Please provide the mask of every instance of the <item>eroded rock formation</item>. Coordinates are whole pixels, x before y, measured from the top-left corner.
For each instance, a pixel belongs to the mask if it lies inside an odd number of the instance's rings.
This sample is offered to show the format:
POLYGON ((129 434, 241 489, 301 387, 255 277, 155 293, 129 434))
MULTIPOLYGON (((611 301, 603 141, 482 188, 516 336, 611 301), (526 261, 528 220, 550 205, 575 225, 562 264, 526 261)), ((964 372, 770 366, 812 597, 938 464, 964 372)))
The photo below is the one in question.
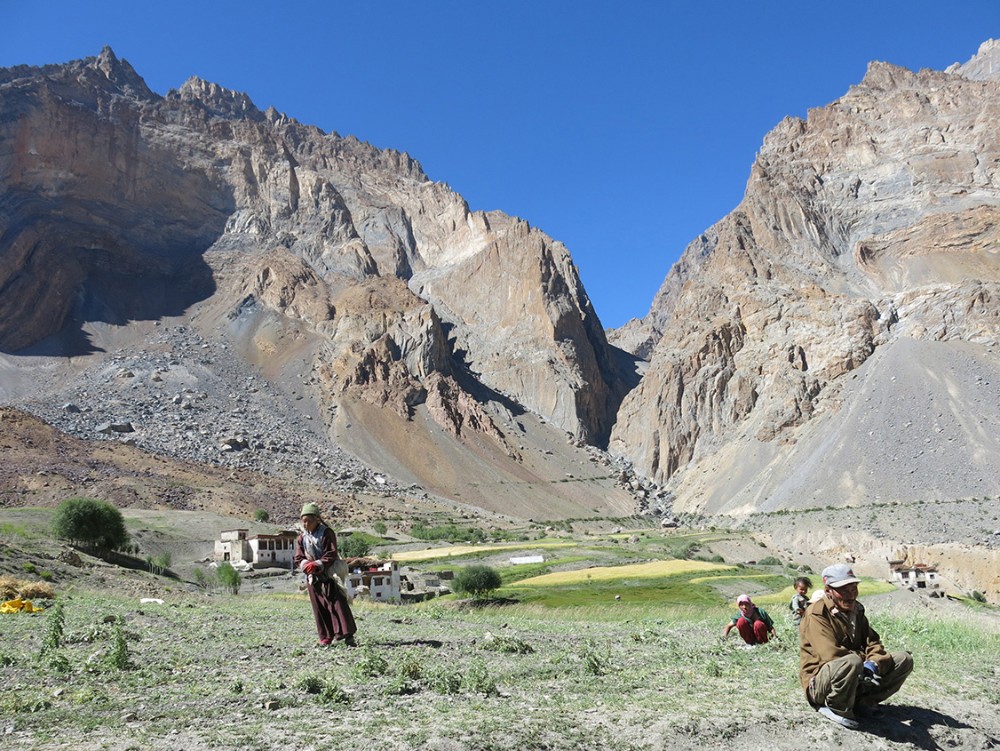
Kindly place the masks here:
MULTIPOLYGON (((853 503, 963 493, 1000 493, 997 428, 1000 381, 996 346, 1000 330, 1000 256, 996 224, 1000 205, 1000 77, 1000 44, 988 41, 970 63, 941 72, 913 72, 884 63, 872 63, 863 81, 838 101, 810 112, 806 120, 788 118, 768 135, 752 169, 744 199, 736 210, 691 244, 664 283, 646 319, 631 324, 616 340, 652 357, 644 381, 622 404, 610 447, 633 461, 638 471, 670 486, 678 509, 719 511, 853 503), (908 345, 902 357, 889 352, 914 339, 960 349, 919 349, 931 369, 948 359, 968 355, 967 343, 982 353, 987 375, 979 368, 925 395, 934 412, 973 414, 990 426, 949 436, 963 451, 941 452, 938 478, 916 488, 902 480, 907 468, 882 461, 883 477, 855 477, 864 457, 849 454, 848 447, 891 454, 904 437, 883 428, 871 441, 851 433, 843 419, 857 405, 846 384, 861 371, 872 389, 897 390, 919 377, 908 345), (945 469, 962 456, 975 467, 957 487, 945 469), (800 470, 837 458, 840 477, 800 470), (878 359, 908 366, 898 372, 865 365, 878 353, 878 359)), ((896 407, 924 417, 924 412, 901 401, 896 407)))

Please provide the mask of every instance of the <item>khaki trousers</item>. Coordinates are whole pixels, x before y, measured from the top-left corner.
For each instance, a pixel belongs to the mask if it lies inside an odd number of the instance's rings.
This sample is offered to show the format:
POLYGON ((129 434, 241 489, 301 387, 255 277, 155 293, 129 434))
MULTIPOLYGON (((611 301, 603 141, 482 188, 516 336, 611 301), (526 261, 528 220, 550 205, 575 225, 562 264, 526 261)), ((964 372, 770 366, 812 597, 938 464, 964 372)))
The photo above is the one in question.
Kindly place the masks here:
POLYGON ((852 654, 836 659, 824 664, 810 682, 810 701, 817 706, 827 706, 842 714, 853 715, 855 704, 870 705, 877 704, 897 692, 913 669, 913 658, 908 652, 895 652, 891 654, 894 667, 887 674, 882 676, 881 685, 876 688, 862 681, 864 660, 860 655, 852 654))

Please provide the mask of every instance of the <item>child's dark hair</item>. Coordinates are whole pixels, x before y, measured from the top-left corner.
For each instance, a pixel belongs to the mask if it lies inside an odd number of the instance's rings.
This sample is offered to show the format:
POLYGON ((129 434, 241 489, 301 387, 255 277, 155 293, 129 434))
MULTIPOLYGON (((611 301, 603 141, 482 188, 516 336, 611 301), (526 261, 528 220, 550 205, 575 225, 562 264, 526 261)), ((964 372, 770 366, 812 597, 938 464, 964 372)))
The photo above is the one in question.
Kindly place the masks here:
POLYGON ((795 579, 794 586, 803 585, 808 589, 812 589, 812 585, 811 580, 807 577, 803 576, 795 579))

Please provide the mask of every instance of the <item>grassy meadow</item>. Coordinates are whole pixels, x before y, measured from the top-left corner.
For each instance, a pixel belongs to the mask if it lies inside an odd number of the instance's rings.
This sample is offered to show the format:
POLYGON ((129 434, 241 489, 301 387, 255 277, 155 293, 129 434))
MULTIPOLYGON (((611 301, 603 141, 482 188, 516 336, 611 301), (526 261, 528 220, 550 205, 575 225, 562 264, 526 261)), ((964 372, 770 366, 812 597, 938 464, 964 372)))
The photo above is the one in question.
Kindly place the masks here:
MULTIPOLYGON (((792 748, 807 722, 819 741, 840 728, 815 725, 817 715, 805 704, 797 676, 797 634, 783 611, 795 569, 673 557, 690 545, 652 531, 635 546, 601 536, 579 536, 556 547, 526 541, 517 551, 546 550, 544 564, 502 565, 516 548, 483 546, 447 560, 448 566, 485 562, 502 570, 504 585, 490 601, 474 602, 450 596, 407 606, 355 602, 359 647, 317 648, 309 601, 302 593, 242 591, 238 596, 133 571, 126 584, 97 589, 56 576, 56 597, 43 613, 0 616, 3 638, 0 644, 0 735, 4 749, 106 749, 117 751, 156 749, 401 749, 606 749, 715 748, 735 742, 751 748, 792 748), (734 612, 735 591, 749 591, 776 616, 778 639, 764 646, 745 649, 734 632, 724 641, 720 631, 734 612), (141 602, 135 584, 157 585, 159 602, 141 602)), ((996 656, 1000 651, 1000 634, 988 608, 958 605, 950 612, 870 614, 891 649, 909 649, 917 656, 917 668, 900 698, 907 707, 933 707, 940 715, 943 699, 997 714, 996 656)), ((865 581, 862 599, 885 586, 865 581)), ((910 741, 900 729, 900 748, 910 741)))

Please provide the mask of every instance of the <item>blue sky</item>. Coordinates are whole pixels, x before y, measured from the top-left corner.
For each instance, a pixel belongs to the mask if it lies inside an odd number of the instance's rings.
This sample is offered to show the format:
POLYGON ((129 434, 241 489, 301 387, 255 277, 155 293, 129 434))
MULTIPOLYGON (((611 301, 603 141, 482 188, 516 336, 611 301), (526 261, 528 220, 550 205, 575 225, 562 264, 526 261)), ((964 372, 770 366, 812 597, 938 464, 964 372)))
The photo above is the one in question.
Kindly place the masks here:
POLYGON ((912 69, 939 68, 970 59, 985 39, 1000 37, 999 0, 841 0, 835 3, 784 0, 756 3, 721 0, 705 3, 557 0, 479 2, 292 0, 286 3, 220 0, 153 2, 141 0, 0 0, 0 66, 57 63, 96 55, 107 43, 161 95, 193 75, 248 94, 260 109, 272 106, 304 123, 411 154, 434 180, 448 183, 476 209, 500 210, 523 218, 568 246, 603 325, 610 328, 645 314, 665 275, 689 242, 739 204, 756 153, 765 135, 785 116, 805 117, 810 108, 825 106, 862 79, 870 60, 883 60, 912 69))

